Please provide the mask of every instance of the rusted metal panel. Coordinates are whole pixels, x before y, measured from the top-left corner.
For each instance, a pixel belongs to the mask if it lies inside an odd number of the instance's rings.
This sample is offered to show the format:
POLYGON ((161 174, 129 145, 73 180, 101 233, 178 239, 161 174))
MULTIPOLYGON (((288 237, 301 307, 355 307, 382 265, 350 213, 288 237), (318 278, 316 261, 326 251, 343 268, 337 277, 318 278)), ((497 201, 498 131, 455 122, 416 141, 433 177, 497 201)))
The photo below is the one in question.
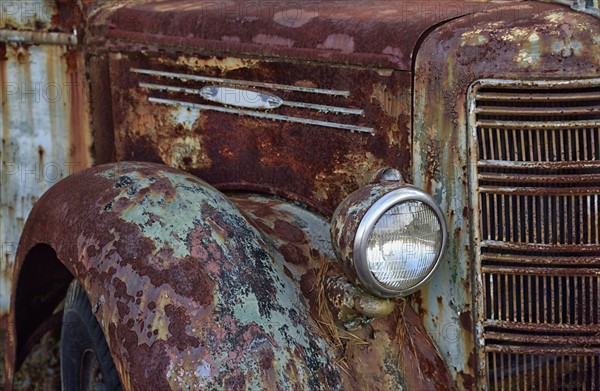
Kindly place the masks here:
MULTIPOLYGON (((38 243, 48 243, 85 288, 108 342, 125 389, 182 389, 201 386, 208 387, 274 389, 341 388, 340 376, 327 345, 310 324, 306 304, 293 280, 287 276, 277 254, 225 196, 194 176, 164 166, 147 163, 120 163, 115 165, 99 166, 61 181, 46 192, 33 209, 32 216, 23 233, 15 269, 19 274, 28 250, 38 243)), ((9 377, 14 363, 15 344, 27 336, 12 337, 25 320, 12 310, 10 326, 16 325, 9 335, 9 377)))
MULTIPOLYGON (((451 231, 450 254, 430 284, 384 317, 364 320, 350 340, 336 345, 337 327, 315 330, 306 314, 318 322, 325 301, 318 288, 324 273, 330 283, 329 305, 340 286, 327 235, 321 232, 326 223, 295 206, 258 197, 232 197, 258 231, 250 228, 234 206, 213 190, 198 196, 205 185, 193 177, 148 165, 120 166, 119 178, 97 171, 83 187, 80 193, 56 190, 65 200, 51 202, 55 220, 37 217, 24 237, 29 244, 49 240, 90 292, 127 388, 149 385, 179 388, 193 382, 224 382, 225 386, 272 387, 276 384, 311 386, 317 382, 330 386, 444 389, 456 379, 460 388, 473 389, 482 375, 478 368, 476 328, 481 326, 472 298, 481 286, 473 286, 472 218, 469 169, 466 90, 479 77, 583 79, 599 74, 600 36, 596 19, 555 5, 530 2, 505 5, 481 2, 436 2, 433 9, 407 2, 293 3, 299 13, 288 19, 288 11, 242 1, 219 4, 187 1, 155 2, 114 4, 97 12, 90 30, 91 64, 97 138, 96 150, 104 161, 134 159, 166 163, 208 180, 222 189, 259 191, 299 200, 327 216, 347 194, 368 182, 381 167, 397 167, 406 180, 434 194, 447 211, 451 231), (281 104, 272 111, 217 105, 201 99, 208 84, 233 93, 262 89, 281 104), (83 234, 67 240, 50 230, 72 216, 83 234), (414 103, 411 69, 413 50, 422 34, 442 22, 469 13, 434 30, 423 42, 415 65, 414 103), (164 212, 165 204, 184 208, 193 200, 200 208, 177 220, 164 212), (330 363, 339 358, 359 372, 354 378, 330 363), (183 268, 197 259, 205 260, 203 276, 183 268), (282 324, 292 319, 294 330, 272 330, 273 319, 282 324), (295 351, 286 350, 298 329, 302 335, 295 351), (200 214, 208 219, 186 226, 186 218, 200 214), (85 203, 106 190, 103 205, 85 203), (225 328, 241 331, 236 340, 226 338, 225 328), (450 366, 449 375, 426 331, 450 366), (253 323, 262 308, 271 318, 253 323), (242 239, 228 240, 233 231, 246 233, 242 239), (214 372, 240 366, 237 373, 214 372), (247 249, 257 250, 252 256, 240 257, 247 249), (80 206, 88 206, 95 211, 87 215, 80 206), (319 12, 339 6, 324 17, 319 12), (100 226, 89 221, 101 215, 100 226), (326 351, 318 362, 309 359, 326 351), (289 368, 277 366, 289 359, 289 368)), ((58 120, 71 112, 68 130, 78 158, 64 158, 68 164, 88 159, 89 133, 73 132, 77 125, 88 124, 86 95, 57 115, 58 120)), ((35 65, 47 46, 5 44, 5 61, 34 58, 20 65, 35 65)), ((82 77, 81 53, 54 45, 54 59, 65 55, 67 67, 77 63, 77 76, 82 77)), ((19 36, 61 45, 72 42, 72 36, 28 32, 19 36)), ((71 32, 74 25, 67 17, 56 29, 71 32)), ((3 110, 3 134, 11 122, 8 110, 3 110)), ((532 110, 516 113, 521 116, 538 116, 545 113, 532 110)), ((490 106, 483 115, 492 115, 500 110, 490 106)), ((37 125, 26 125, 30 139, 37 125)), ((43 25, 18 25, 28 31, 43 25)), ((12 31, 0 35, 15 42, 12 31)))
POLYGON ((16 247, 26 218, 31 208, 41 194, 60 179, 90 165, 91 134, 89 117, 87 88, 82 51, 62 43, 76 41, 76 37, 60 33, 48 39, 46 33, 26 33, 2 30, 0 36, 14 42, 0 42, 0 82, 2 86, 2 114, 0 121, 2 132, 2 145, 0 151, 2 162, 0 196, 0 237, 3 243, 0 264, 0 313, 7 312, 10 298, 12 267, 16 247), (36 39, 44 43, 39 45, 36 39))
POLYGON ((484 305, 477 320, 478 336, 484 343, 480 357, 487 372, 487 383, 490 388, 498 388, 510 382, 518 389, 524 389, 535 383, 546 389, 559 378, 563 384, 581 388, 595 388, 600 380, 600 342, 594 336, 600 334, 600 216, 599 210, 600 187, 596 178, 600 171, 600 116, 595 108, 600 107, 600 100, 588 99, 600 90, 600 79, 590 79, 561 81, 480 80, 473 84, 468 95, 470 144, 469 148, 474 167, 471 173, 474 209, 480 211, 473 215, 477 292, 484 305), (489 104, 491 97, 484 95, 484 103, 478 98, 487 91, 494 91, 495 97, 507 95, 513 98, 502 114, 479 110, 479 106, 489 104), (529 111, 532 106, 537 110, 545 108, 549 117, 528 116, 521 118, 514 114, 529 111), (498 182, 494 174, 499 170, 512 178, 510 185, 498 182), (513 361, 517 367, 512 374, 505 371, 505 360, 513 361), (486 125, 491 120, 500 124, 508 120, 515 123, 509 127, 486 125), (551 100, 532 102, 531 95, 550 96, 551 100), (523 364, 542 361, 546 364, 536 369, 523 364), (481 159, 489 162, 484 169, 477 166, 481 159), (546 168, 537 167, 540 161, 546 168), (505 162, 513 163, 508 169, 505 162), (516 99, 522 95, 527 99, 516 99))
POLYGON ((420 36, 431 27, 448 19, 497 6, 486 2, 438 2, 434 4, 407 2, 343 2, 339 3, 284 2, 273 4, 234 2, 222 3, 181 1, 161 2, 148 1, 114 4, 98 9, 90 19, 90 49, 103 57, 110 53, 110 67, 116 160, 142 160, 160 162, 189 171, 221 189, 250 190, 282 195, 300 201, 328 215, 347 194, 365 184, 374 172, 385 166, 397 167, 410 182, 411 75, 404 71, 410 69, 412 52, 420 36), (223 106, 202 98, 202 89, 211 85, 273 94, 287 103, 271 111, 251 110, 223 106))
POLYGON ((36 1, 17 0, 13 1, 3 1, 0 5, 0 29, 13 30, 48 30, 52 25, 52 20, 57 11, 56 2, 52 0, 36 1))
POLYGON ((146 160, 160 162, 191 172, 221 189, 250 190, 282 195, 301 201, 329 215, 346 195, 370 181, 374 174, 383 167, 399 167, 404 177, 409 177, 410 75, 404 72, 324 66, 295 62, 279 62, 242 58, 227 58, 161 53, 117 52, 110 56, 116 150, 117 160, 146 160), (197 93, 207 86, 221 84, 229 88, 226 92, 235 100, 237 95, 256 89, 276 95, 286 102, 304 102, 267 111, 251 111, 215 104, 204 99, 197 93))
POLYGON ((552 2, 569 6, 573 9, 582 12, 584 12, 600 17, 600 2, 597 0, 546 0, 544 1, 552 2))
POLYGON ((407 1, 297 2, 293 1, 265 2, 230 1, 225 2, 174 0, 162 1, 135 2, 97 13, 92 23, 96 29, 111 26, 98 36, 141 43, 153 48, 157 45, 184 46, 222 53, 250 53, 262 56, 280 57, 364 65, 409 70, 413 51, 421 35, 431 27, 446 20, 468 14, 489 7, 486 3, 463 1, 413 2, 407 1))
POLYGON ((82 27, 84 11, 93 2, 89 0, 67 0, 11 0, 0 2, 0 29, 8 31, 24 31, 73 33, 82 27))
POLYGON ((467 90, 475 80, 486 78, 524 80, 546 79, 567 80, 596 77, 600 69, 600 33, 597 19, 589 15, 574 12, 558 5, 528 2, 504 6, 494 10, 450 22, 434 31, 423 43, 416 62, 413 153, 415 157, 413 168, 414 184, 432 192, 447 211, 450 232, 454 232, 454 239, 450 240, 448 257, 430 283, 415 296, 421 316, 461 388, 483 387, 484 371, 479 366, 478 346, 483 346, 483 341, 476 338, 477 314, 472 302, 475 297, 477 307, 481 308, 482 296, 473 294, 482 290, 474 278, 474 254, 471 241, 473 217, 478 211, 471 208, 469 172, 474 169, 469 156, 469 133, 467 125, 467 90), (511 14, 519 17, 506 18, 511 14))
POLYGON ((336 361, 342 369, 343 389, 428 390, 453 390, 454 385, 445 364, 440 358, 434 345, 424 329, 421 321, 410 305, 402 300, 391 301, 373 297, 361 289, 352 285, 353 289, 346 287, 349 283, 341 274, 341 270, 335 260, 329 235, 330 224, 320 216, 285 201, 263 196, 245 195, 232 195, 231 199, 267 237, 283 256, 281 261, 290 276, 296 281, 309 304, 310 314, 336 354, 336 361), (355 310, 364 317, 353 317, 354 322, 339 317, 341 311, 355 310), (354 307, 343 310, 344 302, 354 307))

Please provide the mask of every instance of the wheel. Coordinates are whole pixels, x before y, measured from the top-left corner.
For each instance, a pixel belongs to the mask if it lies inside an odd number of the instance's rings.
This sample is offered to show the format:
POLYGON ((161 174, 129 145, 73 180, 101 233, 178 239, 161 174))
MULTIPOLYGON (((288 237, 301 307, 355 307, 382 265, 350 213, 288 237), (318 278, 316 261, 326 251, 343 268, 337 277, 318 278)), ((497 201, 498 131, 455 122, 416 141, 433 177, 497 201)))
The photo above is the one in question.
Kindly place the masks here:
POLYGON ((75 279, 69 287, 65 301, 60 344, 60 356, 62 391, 121 391, 122 389, 119 378, 102 331, 92 312, 90 303, 85 292, 79 283, 75 279))

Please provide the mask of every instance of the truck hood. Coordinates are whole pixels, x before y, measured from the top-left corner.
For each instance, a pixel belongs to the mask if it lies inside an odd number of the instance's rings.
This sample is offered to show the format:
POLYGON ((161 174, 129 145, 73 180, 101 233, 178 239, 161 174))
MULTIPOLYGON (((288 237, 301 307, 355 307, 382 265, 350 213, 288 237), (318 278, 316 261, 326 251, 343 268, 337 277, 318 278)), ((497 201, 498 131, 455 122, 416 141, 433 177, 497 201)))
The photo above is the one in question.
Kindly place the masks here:
POLYGON ((117 42, 135 42, 147 45, 168 45, 218 54, 235 52, 255 56, 290 57, 314 61, 325 61, 406 70, 411 68, 412 56, 421 36, 430 29, 446 21, 503 4, 518 1, 455 1, 443 0, 434 2, 394 1, 360 1, 258 2, 238 0, 220 2, 174 0, 168 1, 130 1, 107 7, 95 14, 91 19, 92 31, 98 36, 106 37, 117 42))

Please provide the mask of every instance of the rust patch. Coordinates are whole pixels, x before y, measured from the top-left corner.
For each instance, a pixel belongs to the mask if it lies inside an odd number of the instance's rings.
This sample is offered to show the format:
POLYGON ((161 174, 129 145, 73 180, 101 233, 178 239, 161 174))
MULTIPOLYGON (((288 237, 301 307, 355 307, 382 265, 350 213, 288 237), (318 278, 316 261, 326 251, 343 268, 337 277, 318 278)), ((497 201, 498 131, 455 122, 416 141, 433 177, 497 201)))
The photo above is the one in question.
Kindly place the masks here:
MULTIPOLYGON (((51 188, 35 206, 24 232, 16 266, 17 276, 26 251, 36 242, 49 243, 84 286, 92 304, 98 306, 97 314, 126 389, 154 387, 179 389, 198 384, 238 383, 241 376, 251 383, 262 381, 289 389, 287 367, 299 373, 294 387, 338 389, 341 381, 326 343, 313 329, 308 319, 308 311, 295 283, 273 259, 279 257, 225 197, 197 178, 167 167, 145 163, 120 163, 115 165, 97 167, 70 177, 51 188), (272 353, 276 365, 260 367, 258 356, 269 357, 272 353), (56 230, 68 215, 72 223, 66 231, 56 230)), ((287 226, 286 230, 298 236, 297 232, 287 226)), ((11 349, 22 348, 11 341, 11 349)), ((16 362, 9 358, 9 369, 16 362)))
POLYGON ((92 146, 90 123, 91 119, 89 111, 89 100, 87 80, 85 72, 84 56, 82 49, 69 49, 65 55, 65 59, 67 66, 67 76, 69 79, 68 88, 65 92, 64 99, 70 103, 69 118, 69 133, 70 137, 69 154, 69 160, 71 164, 71 172, 67 174, 72 174, 76 171, 82 170, 92 165, 92 161, 90 161, 90 154, 92 146))
POLYGON ((439 12, 435 9, 403 2, 371 1, 368 7, 358 7, 353 3, 293 3, 249 5, 245 1, 238 0, 222 4, 202 3, 177 7, 170 3, 163 4, 156 2, 110 7, 94 15, 91 21, 92 28, 102 30, 111 39, 149 46, 191 47, 220 54, 243 53, 280 58, 295 58, 303 60, 320 61, 326 60, 334 63, 411 70, 411 54, 417 45, 419 39, 429 28, 449 19, 488 8, 490 4, 456 3, 451 12, 439 12), (259 34, 277 38, 253 39, 259 34), (292 40, 295 46, 289 47, 292 40))
POLYGON ((466 331, 471 332, 473 329, 473 322, 472 317, 470 311, 463 311, 459 316, 459 320, 462 328, 466 331))
POLYGON ((173 53, 169 51, 140 53, 125 50, 111 55, 110 72, 113 87, 113 103, 117 160, 131 159, 162 162, 194 174, 223 190, 257 191, 280 195, 300 201, 329 216, 346 195, 368 182, 374 173, 384 167, 398 168, 405 179, 409 179, 410 121, 410 99, 403 99, 409 96, 410 79, 408 74, 396 71, 382 77, 377 71, 351 68, 334 68, 292 61, 284 62, 224 57, 203 57, 173 53), (283 116, 357 126, 369 126, 377 130, 371 135, 346 130, 242 116, 205 109, 155 103, 148 99, 166 99, 170 101, 209 104, 196 94, 141 87, 142 83, 200 91, 207 83, 203 81, 132 73, 131 69, 174 72, 178 74, 218 78, 296 87, 315 85, 320 89, 339 91, 350 94, 348 98, 306 91, 302 92, 274 87, 272 92, 285 101, 364 111, 364 115, 339 113, 328 109, 315 109, 284 105, 271 112, 283 116), (372 105, 372 97, 382 100, 380 105, 372 105))
MULTIPOLYGON (((473 284, 473 269, 478 270, 475 260, 471 234, 479 231, 480 227, 471 227, 471 214, 481 212, 467 207, 479 196, 474 193, 469 172, 476 169, 469 150, 473 146, 467 120, 467 94, 472 83, 479 79, 540 80, 569 80, 597 77, 600 65, 594 44, 579 45, 578 42, 592 42, 598 33, 598 20, 588 15, 570 11, 556 4, 529 2, 522 2, 517 4, 506 4, 466 18, 459 18, 435 29, 424 40, 415 62, 414 103, 415 117, 413 139, 414 163, 413 167, 414 183, 435 195, 449 217, 449 232, 455 233, 449 247, 449 255, 453 260, 452 265, 434 278, 434 283, 424 289, 418 300, 419 311, 432 334, 460 387, 465 389, 484 387, 486 367, 482 340, 472 333, 476 330, 473 305, 479 306, 483 288, 473 284), (458 340, 451 341, 434 333, 440 324, 458 324, 461 330, 458 340), (442 293, 442 306, 434 301, 442 293)), ((519 180, 514 177, 500 175, 500 182, 519 180)), ((539 178, 555 182, 558 175, 553 178, 539 178)), ((480 309, 476 313, 484 313, 486 308, 480 309)))
MULTIPOLYGON (((379 319, 367 319, 362 323, 353 331, 346 330, 341 322, 334 326, 335 319, 348 320, 348 309, 343 312, 343 293, 333 288, 326 294, 331 300, 340 304, 337 310, 324 311, 322 306, 329 299, 323 298, 326 281, 345 280, 332 256, 332 250, 328 242, 329 228, 325 221, 295 206, 291 206, 284 201, 260 196, 235 195, 231 198, 241 209, 245 210, 252 223, 267 233, 274 246, 279 249, 295 245, 298 250, 283 252, 286 268, 299 286, 309 305, 311 315, 337 353, 339 362, 345 371, 352 374, 349 378, 343 377, 345 389, 446 389, 453 383, 450 376, 418 318, 409 306, 402 302, 391 302, 395 310, 379 319), (282 238, 287 233, 272 229, 278 221, 286 221, 302 229, 306 239, 291 242, 282 238), (298 263, 292 258, 298 253, 308 254, 308 263, 298 263), (320 241, 319 236, 327 241, 320 241)), ((358 298, 358 308, 352 311, 365 310, 358 298)), ((355 297, 351 300, 356 304, 355 297)))
POLYGON ((276 220, 273 228, 275 232, 281 239, 292 242, 297 243, 302 243, 303 240, 305 240, 305 234, 302 230, 290 223, 285 220, 276 220))
POLYGON ((378 84, 374 86, 374 90, 371 98, 379 103, 383 111, 389 116, 393 118, 399 119, 402 114, 406 114, 407 110, 406 104, 407 102, 402 96, 398 96, 399 93, 396 91, 392 91, 388 90, 387 86, 378 84))
POLYGON ((233 70, 249 68, 258 66, 259 62, 258 60, 229 57, 222 58, 220 57, 211 57, 183 56, 179 56, 176 61, 176 64, 200 70, 213 70, 217 69, 222 73, 226 73, 233 70))

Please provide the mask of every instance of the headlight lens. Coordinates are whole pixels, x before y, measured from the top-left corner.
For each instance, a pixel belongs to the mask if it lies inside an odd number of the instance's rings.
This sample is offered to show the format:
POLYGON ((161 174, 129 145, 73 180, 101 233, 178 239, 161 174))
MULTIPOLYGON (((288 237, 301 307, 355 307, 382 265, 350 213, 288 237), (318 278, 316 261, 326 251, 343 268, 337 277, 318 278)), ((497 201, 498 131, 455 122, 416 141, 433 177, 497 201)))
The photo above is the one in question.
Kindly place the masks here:
POLYGON ((366 256, 368 267, 374 278, 385 287, 393 290, 404 291, 409 290, 416 286, 430 273, 434 266, 441 249, 443 238, 441 224, 434 210, 426 204, 420 201, 408 201, 396 205, 384 213, 375 224, 367 241, 366 256))
POLYGON ((342 269, 351 280, 358 281, 371 292, 382 297, 396 297, 405 296, 415 291, 431 277, 443 256, 447 239, 447 231, 445 217, 437 202, 427 193, 412 186, 397 182, 385 181, 365 186, 348 196, 338 207, 332 218, 332 242, 342 269))

